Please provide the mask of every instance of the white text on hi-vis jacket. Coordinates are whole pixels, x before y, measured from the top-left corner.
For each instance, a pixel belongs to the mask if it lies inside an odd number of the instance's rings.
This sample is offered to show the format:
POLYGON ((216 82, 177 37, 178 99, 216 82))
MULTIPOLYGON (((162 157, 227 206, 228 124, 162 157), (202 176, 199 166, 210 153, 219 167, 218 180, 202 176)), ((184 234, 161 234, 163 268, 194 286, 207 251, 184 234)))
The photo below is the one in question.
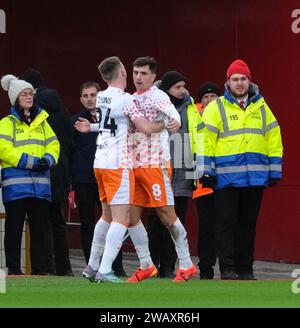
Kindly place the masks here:
POLYGON ((297 278, 292 282, 292 284, 291 288, 293 293, 296 294, 300 293, 300 269, 297 269, 293 270, 291 277, 293 278, 297 278))

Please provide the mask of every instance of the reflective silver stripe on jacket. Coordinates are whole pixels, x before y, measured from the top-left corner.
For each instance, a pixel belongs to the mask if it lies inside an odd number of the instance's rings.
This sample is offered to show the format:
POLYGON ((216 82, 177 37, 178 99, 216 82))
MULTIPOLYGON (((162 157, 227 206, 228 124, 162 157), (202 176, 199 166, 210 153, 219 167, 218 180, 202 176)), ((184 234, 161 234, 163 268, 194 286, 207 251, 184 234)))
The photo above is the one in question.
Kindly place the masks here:
POLYGON ((197 131, 200 131, 205 128, 205 124, 203 122, 201 123, 197 126, 197 131))
POLYGON ((207 165, 204 165, 204 171, 211 171, 212 167, 207 165))
POLYGON ((45 146, 49 144, 53 141, 57 140, 57 139, 56 135, 45 140, 33 139, 29 139, 17 141, 14 142, 14 146, 17 147, 28 145, 36 145, 45 146))
POLYGON ((0 139, 4 139, 8 141, 13 142, 13 138, 7 135, 0 134, 0 139))
POLYGON ((47 158, 50 162, 50 167, 54 165, 55 163, 55 162, 52 157, 47 156, 47 158))
POLYGON ((53 136, 45 140, 45 145, 48 145, 49 144, 53 141, 57 140, 57 137, 55 136, 53 136))
POLYGON ((13 125, 13 141, 15 147, 16 135, 16 124, 14 119, 12 118, 14 117, 9 116, 9 118, 11 121, 13 125))
POLYGON ((17 147, 29 145, 38 145, 45 146, 45 142, 44 140, 32 139, 25 139, 23 140, 15 141, 14 144, 15 147, 17 147))
POLYGON ((282 170, 282 165, 280 164, 270 164, 269 166, 271 171, 277 171, 281 172, 282 170))
MULTIPOLYGON (((256 128, 242 128, 233 130, 229 130, 229 127, 225 109, 224 105, 220 99, 221 98, 217 98, 217 101, 216 99, 218 105, 221 118, 223 124, 223 128, 224 132, 220 132, 219 134, 219 138, 224 138, 230 136, 238 135, 248 133, 248 134, 252 134, 265 135, 265 133, 274 127, 278 125, 278 123, 274 122, 266 126, 266 111, 264 105, 261 106, 260 109, 262 117, 262 129, 256 128)), ((208 129, 214 132, 213 129, 216 130, 216 128, 211 126, 210 129, 208 126, 208 129)))
POLYGON ((263 136, 265 134, 266 130, 266 114, 265 107, 262 105, 260 108, 261 113, 262 117, 263 132, 263 136))
POLYGON ((212 132, 213 132, 217 134, 219 133, 219 130, 215 127, 211 125, 207 124, 205 124, 207 129, 211 131, 212 132))
POLYGON ((224 133, 227 133, 229 130, 228 121, 226 115, 225 109, 223 104, 221 100, 219 99, 221 98, 217 98, 216 100, 218 105, 221 118, 223 123, 223 127, 224 133))
POLYGON ((250 165, 233 166, 223 167, 218 167, 216 168, 216 172, 217 174, 234 173, 252 171, 261 171, 268 172, 269 170, 269 166, 267 165, 260 165, 252 164, 250 165))
POLYGON ((31 169, 33 168, 34 160, 35 157, 30 155, 28 155, 27 163, 26 165, 26 169, 31 169))
POLYGON ((215 169, 215 162, 211 162, 209 166, 209 164, 204 164, 204 156, 201 156, 197 155, 195 160, 194 162, 197 168, 206 171, 210 171, 214 169, 215 169))
POLYGON ((31 178, 25 177, 21 178, 15 178, 9 179, 2 181, 3 188, 11 185, 22 184, 30 184, 35 183, 46 184, 50 185, 50 179, 48 178, 42 177, 33 177, 31 178))
POLYGON ((240 129, 232 130, 225 132, 223 132, 219 133, 219 138, 222 138, 235 135, 243 134, 247 133, 251 134, 255 134, 264 135, 264 133, 262 129, 254 128, 242 128, 240 129))
POLYGON ((276 121, 271 123, 266 127, 265 133, 266 132, 267 132, 276 127, 279 126, 278 122, 276 121))

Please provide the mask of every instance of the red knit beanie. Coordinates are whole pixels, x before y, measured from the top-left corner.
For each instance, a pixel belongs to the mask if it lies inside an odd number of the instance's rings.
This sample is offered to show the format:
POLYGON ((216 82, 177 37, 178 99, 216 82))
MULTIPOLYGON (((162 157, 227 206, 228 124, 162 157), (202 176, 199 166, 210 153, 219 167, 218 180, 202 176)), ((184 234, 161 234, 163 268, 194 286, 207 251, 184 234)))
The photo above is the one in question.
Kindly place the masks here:
POLYGON ((251 74, 250 70, 248 66, 243 60, 240 59, 234 60, 228 68, 227 73, 227 79, 233 74, 238 73, 236 74, 241 74, 246 75, 250 80, 251 78, 251 74))

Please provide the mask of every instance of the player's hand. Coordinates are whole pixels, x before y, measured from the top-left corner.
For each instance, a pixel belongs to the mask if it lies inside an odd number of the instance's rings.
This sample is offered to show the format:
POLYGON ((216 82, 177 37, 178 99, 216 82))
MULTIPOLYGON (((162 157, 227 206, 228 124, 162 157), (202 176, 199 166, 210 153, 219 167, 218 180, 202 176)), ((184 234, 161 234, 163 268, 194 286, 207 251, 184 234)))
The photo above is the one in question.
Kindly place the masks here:
POLYGON ((170 131, 171 132, 177 132, 179 130, 180 126, 179 122, 177 121, 173 118, 172 119, 171 118, 166 126, 166 129, 170 131))
POLYGON ((80 117, 79 116, 78 121, 76 121, 74 125, 75 129, 79 131, 80 132, 86 133, 91 131, 90 123, 87 119, 80 117))

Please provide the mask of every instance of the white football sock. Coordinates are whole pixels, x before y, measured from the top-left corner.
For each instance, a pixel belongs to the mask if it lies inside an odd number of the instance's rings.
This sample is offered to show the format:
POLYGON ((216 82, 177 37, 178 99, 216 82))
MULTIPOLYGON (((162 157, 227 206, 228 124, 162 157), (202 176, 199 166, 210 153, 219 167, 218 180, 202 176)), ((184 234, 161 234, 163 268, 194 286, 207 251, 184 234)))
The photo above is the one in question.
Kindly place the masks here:
POLYGON ((98 271, 103 274, 106 274, 112 272, 112 264, 119 252, 122 245, 123 239, 125 234, 128 228, 121 224, 116 222, 112 222, 106 236, 106 241, 104 250, 99 270, 98 271))
POLYGON ((148 236, 145 228, 142 222, 140 220, 139 222, 136 226, 128 228, 128 231, 135 248, 138 257, 140 262, 140 267, 143 269, 151 267, 153 264, 152 260, 150 256, 149 245, 148 236))
POLYGON ((177 217, 177 219, 173 225, 169 228, 169 231, 173 240, 175 244, 175 247, 179 261, 179 268, 182 269, 186 270, 192 266, 193 264, 190 257, 189 248, 187 238, 187 233, 184 227, 179 219, 177 217))
POLYGON ((110 223, 109 223, 101 218, 100 218, 96 224, 94 230, 92 245, 88 265, 89 265, 94 269, 92 270, 98 271, 100 263, 100 258, 102 255, 104 250, 106 237, 108 231, 110 226, 110 223))

